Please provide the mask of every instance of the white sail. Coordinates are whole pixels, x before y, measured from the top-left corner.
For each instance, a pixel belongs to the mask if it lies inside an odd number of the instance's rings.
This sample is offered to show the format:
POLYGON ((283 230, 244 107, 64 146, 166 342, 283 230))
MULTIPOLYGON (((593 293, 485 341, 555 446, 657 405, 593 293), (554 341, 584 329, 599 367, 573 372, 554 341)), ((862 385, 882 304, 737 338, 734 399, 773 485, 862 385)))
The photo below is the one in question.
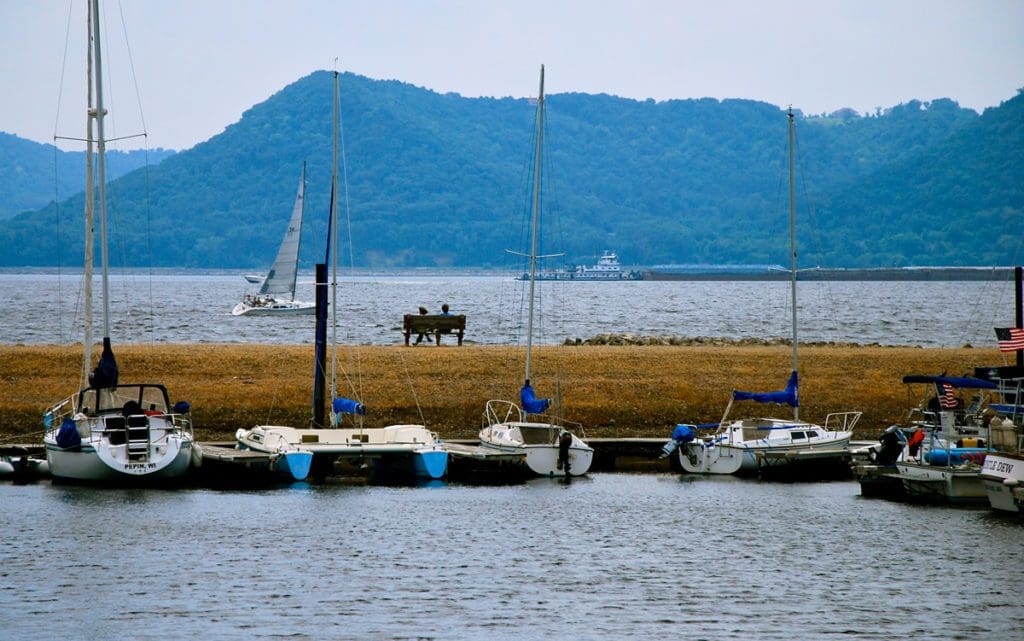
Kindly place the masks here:
POLYGON ((297 274, 298 257, 304 207, 305 169, 304 165, 291 218, 275 260, 259 291, 260 294, 288 294, 290 299, 294 299, 297 274))

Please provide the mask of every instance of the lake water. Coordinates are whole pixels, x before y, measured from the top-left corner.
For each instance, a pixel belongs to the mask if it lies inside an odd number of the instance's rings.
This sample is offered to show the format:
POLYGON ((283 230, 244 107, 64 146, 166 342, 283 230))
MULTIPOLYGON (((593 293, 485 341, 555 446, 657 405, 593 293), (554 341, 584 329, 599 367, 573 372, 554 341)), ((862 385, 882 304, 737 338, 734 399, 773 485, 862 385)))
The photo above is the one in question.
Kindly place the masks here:
POLYGON ((423 487, 384 487, 340 483, 256 491, 178 490, 103 490, 49 484, 0 485, 5 516, 0 546, 0 639, 425 639, 569 639, 916 639, 1020 640, 1024 624, 1024 525, 978 510, 917 506, 860 498, 857 483, 775 484, 742 479, 605 473, 566 482, 546 479, 510 486, 476 486, 439 483, 423 487))
MULTIPOLYGON (((541 283, 535 341, 550 344, 608 333, 627 333, 648 336, 771 338, 790 336, 789 284, 784 282, 684 282, 628 281, 611 283, 589 282, 541 283)), ((939 347, 995 347, 994 327, 1013 326, 1012 282, 806 282, 799 285, 800 340, 939 347)), ((113 337, 115 343, 312 343, 313 317, 233 317, 229 312, 252 287, 239 274, 169 273, 111 274, 113 337)), ((467 342, 485 344, 516 344, 524 331, 525 286, 508 275, 415 273, 402 275, 366 274, 341 278, 338 288, 339 341, 363 344, 397 344, 403 315, 424 304, 435 314, 446 301, 454 312, 467 314, 467 342)), ((81 276, 74 274, 0 272, 0 288, 5 294, 3 343, 68 343, 81 341, 82 309, 81 276)), ((314 301, 312 273, 301 275, 297 299, 314 301)), ((102 337, 96 301, 96 336, 102 337)))

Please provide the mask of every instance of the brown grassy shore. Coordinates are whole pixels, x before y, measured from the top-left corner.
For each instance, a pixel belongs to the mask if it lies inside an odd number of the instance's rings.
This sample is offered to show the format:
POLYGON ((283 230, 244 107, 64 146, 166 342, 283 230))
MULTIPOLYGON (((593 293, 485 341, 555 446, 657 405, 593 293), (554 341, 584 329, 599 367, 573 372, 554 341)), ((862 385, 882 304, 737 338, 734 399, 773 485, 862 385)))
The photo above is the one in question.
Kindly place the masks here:
MULTIPOLYGON (((561 381, 566 417, 582 425, 590 437, 667 436, 675 423, 719 421, 731 388, 764 391, 782 388, 790 368, 790 351, 785 345, 585 346, 535 348, 533 381, 540 395, 556 395, 555 379, 561 381)), ((309 423, 312 369, 312 346, 243 345, 123 345, 116 348, 122 382, 163 382, 174 401, 189 400, 200 440, 230 439, 237 428, 269 423, 305 427, 309 423)), ((514 347, 484 346, 374 346, 339 348, 339 393, 362 399, 369 409, 365 422, 370 428, 400 422, 423 423, 446 438, 475 438, 487 399, 515 397, 522 377, 522 350, 514 347)), ((1000 362, 998 351, 981 349, 933 349, 866 346, 801 346, 801 418, 820 422, 828 412, 856 409, 865 412, 855 437, 868 439, 902 418, 909 405, 916 402, 899 381, 904 373, 968 373, 976 366, 1000 362)), ((41 414, 48 405, 77 391, 81 346, 0 346, 0 442, 35 442, 42 439, 41 414)), ((764 413, 768 408, 751 408, 751 413, 764 413)), ((782 408, 771 408, 774 415, 784 415, 782 408)))

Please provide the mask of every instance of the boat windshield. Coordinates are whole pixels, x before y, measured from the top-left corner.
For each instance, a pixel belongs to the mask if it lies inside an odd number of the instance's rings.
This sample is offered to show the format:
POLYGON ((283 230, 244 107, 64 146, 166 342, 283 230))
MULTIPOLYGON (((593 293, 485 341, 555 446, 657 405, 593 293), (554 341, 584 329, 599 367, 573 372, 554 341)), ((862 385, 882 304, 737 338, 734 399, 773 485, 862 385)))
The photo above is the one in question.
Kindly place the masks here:
POLYGON ((96 415, 124 411, 126 404, 131 403, 137 404, 139 412, 148 411, 166 414, 170 410, 166 390, 162 385, 148 384, 128 384, 106 389, 86 388, 80 392, 78 406, 82 412, 88 415, 96 415))

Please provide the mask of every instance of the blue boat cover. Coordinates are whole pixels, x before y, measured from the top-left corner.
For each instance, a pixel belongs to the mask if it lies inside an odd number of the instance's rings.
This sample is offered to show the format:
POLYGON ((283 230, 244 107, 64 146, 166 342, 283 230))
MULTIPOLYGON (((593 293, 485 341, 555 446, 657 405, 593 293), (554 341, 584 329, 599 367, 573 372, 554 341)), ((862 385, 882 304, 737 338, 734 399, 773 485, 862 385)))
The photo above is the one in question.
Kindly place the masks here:
POLYGON ((75 423, 70 417, 65 417, 58 431, 56 438, 56 442, 58 446, 64 449, 68 449, 78 447, 81 443, 81 439, 75 423))
POLYGON ((180 414, 185 414, 189 413, 191 408, 190 404, 186 401, 180 401, 174 404, 172 409, 173 413, 180 414))
POLYGON ((679 424, 674 429, 672 435, 672 440, 682 444, 693 441, 696 435, 695 431, 691 425, 679 424))
POLYGON ((956 377, 942 376, 918 375, 908 375, 903 377, 903 383, 908 384, 915 383, 938 384, 947 384, 957 388, 980 389, 997 389, 998 386, 993 382, 969 376, 956 377))
POLYGON ((365 415, 365 406, 361 403, 351 399, 343 398, 334 398, 332 405, 332 410, 334 414, 341 414, 345 413, 352 414, 365 415))
POLYGON ((103 350, 99 361, 96 367, 89 376, 90 386, 96 389, 101 389, 116 388, 118 383, 118 366, 112 350, 109 337, 103 338, 103 350))
POLYGON ((523 408, 527 413, 536 414, 543 413, 550 406, 551 399, 537 399, 533 389, 527 381, 522 388, 520 397, 523 408))
POLYGON ((793 407, 798 407, 798 375, 796 371, 793 371, 784 390, 778 391, 761 393, 751 392, 745 392, 737 390, 733 390, 733 400, 751 400, 761 403, 768 403, 787 404, 793 407))

